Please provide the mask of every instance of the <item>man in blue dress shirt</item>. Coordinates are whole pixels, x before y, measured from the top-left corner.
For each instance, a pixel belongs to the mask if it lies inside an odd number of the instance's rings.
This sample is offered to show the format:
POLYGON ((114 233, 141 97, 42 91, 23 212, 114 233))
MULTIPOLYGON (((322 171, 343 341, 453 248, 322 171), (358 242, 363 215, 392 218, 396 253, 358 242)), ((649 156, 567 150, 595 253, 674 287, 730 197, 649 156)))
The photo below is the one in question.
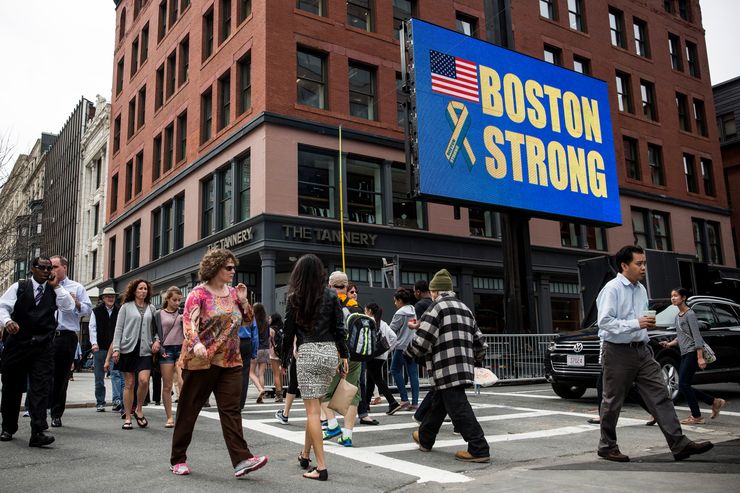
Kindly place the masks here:
POLYGON ((620 462, 629 462, 629 457, 621 453, 617 445, 616 426, 625 397, 633 382, 652 415, 657 421, 676 460, 683 460, 692 455, 706 452, 714 446, 709 441, 693 442, 683 434, 674 407, 663 379, 661 370, 648 344, 649 339, 647 330, 655 327, 655 316, 646 314, 648 307, 647 289, 640 283, 646 276, 646 258, 644 250, 638 246, 631 245, 622 248, 616 255, 616 263, 621 272, 603 287, 597 298, 599 335, 603 342, 603 395, 600 412, 601 424, 601 436, 597 454, 604 459, 620 462))

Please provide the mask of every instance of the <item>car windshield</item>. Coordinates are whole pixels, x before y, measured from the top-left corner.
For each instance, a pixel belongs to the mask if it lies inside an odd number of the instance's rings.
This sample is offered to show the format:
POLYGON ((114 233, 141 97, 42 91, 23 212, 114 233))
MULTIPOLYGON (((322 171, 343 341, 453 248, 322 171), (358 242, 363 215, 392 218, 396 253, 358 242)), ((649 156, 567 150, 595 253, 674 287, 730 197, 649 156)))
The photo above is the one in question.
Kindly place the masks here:
POLYGON ((673 327, 675 320, 676 316, 678 313, 678 308, 674 305, 669 305, 668 307, 657 313, 656 318, 656 326, 661 327, 673 327))

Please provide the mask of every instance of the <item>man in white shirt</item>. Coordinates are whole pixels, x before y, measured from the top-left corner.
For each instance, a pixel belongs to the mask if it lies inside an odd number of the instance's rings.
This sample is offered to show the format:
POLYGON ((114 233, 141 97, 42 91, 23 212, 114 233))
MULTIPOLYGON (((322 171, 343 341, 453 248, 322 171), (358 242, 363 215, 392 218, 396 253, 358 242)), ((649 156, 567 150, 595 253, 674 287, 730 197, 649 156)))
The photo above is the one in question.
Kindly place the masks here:
POLYGON ((70 370, 73 362, 78 343, 78 336, 80 329, 80 319, 84 316, 90 315, 92 308, 92 304, 83 286, 67 277, 68 260, 64 257, 57 255, 50 258, 55 276, 59 279, 59 284, 67 290, 74 300, 75 306, 72 312, 58 312, 57 317, 57 326, 54 339, 54 368, 52 390, 50 401, 51 405, 51 427, 62 427, 61 418, 65 409, 70 370))
MULTIPOLYGON (((112 343, 119 307, 116 303, 116 291, 111 287, 106 287, 101 294, 102 303, 97 306, 92 312, 89 323, 90 342, 92 346, 94 365, 96 412, 105 412, 105 375, 104 364, 110 347, 112 343)), ((111 376, 113 411, 121 410, 122 394, 122 377, 119 370, 111 368, 110 372, 111 376)))
POLYGON ((44 447, 54 442, 54 437, 44 432, 47 428, 46 413, 53 366, 53 340, 57 323, 55 313, 71 313, 74 309, 74 300, 52 271, 51 261, 46 257, 37 257, 32 262, 32 278, 16 282, 0 297, 0 323, 8 334, 2 360, 2 400, 0 404, 2 415, 2 429, 0 441, 11 441, 18 428, 21 399, 28 379, 28 400, 32 434, 28 445, 34 447, 44 447))

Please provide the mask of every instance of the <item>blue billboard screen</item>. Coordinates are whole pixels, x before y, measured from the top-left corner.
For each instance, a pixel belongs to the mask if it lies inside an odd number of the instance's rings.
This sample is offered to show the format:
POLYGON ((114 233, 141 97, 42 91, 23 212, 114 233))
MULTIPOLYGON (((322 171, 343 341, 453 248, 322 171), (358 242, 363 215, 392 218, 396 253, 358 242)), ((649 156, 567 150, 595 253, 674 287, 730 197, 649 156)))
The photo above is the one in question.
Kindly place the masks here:
POLYGON ((622 224, 607 83, 413 18, 410 33, 411 45, 409 55, 412 80, 412 106, 416 114, 415 129, 417 192, 432 199, 466 202, 527 211, 536 216, 565 218, 610 224, 622 224))

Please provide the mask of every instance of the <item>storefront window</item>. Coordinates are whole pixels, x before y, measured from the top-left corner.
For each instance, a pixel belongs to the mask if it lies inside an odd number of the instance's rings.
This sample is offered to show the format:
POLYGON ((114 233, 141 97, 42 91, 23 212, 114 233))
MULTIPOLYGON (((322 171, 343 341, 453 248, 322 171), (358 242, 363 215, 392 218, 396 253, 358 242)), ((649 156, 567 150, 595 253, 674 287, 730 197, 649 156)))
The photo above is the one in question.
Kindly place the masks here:
POLYGON ((484 334, 501 333, 505 333, 504 320, 504 298, 503 294, 491 293, 474 293, 474 313, 479 327, 484 334))
POLYGON ((336 218, 335 194, 336 180, 336 160, 335 156, 314 151, 304 150, 299 150, 298 157, 298 200, 299 214, 322 217, 336 218))
POLYGON ((350 221, 372 224, 382 224, 382 205, 381 174, 380 163, 352 158, 347 158, 347 210, 350 221))
POLYGON ((425 229, 422 201, 408 198, 409 188, 407 184, 407 172, 403 163, 393 163, 392 170, 393 214, 393 222, 394 226, 416 229, 425 229))

